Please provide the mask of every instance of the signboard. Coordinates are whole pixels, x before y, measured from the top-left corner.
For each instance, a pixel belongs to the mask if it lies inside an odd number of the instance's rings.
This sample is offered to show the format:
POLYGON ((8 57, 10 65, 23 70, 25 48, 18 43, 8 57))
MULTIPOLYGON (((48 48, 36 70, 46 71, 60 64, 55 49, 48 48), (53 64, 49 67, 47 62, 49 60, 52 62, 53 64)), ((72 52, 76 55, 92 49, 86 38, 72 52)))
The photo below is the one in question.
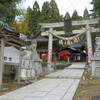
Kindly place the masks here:
POLYGON ((20 34, 20 38, 24 40, 28 39, 27 38, 27 36, 21 33, 20 34))

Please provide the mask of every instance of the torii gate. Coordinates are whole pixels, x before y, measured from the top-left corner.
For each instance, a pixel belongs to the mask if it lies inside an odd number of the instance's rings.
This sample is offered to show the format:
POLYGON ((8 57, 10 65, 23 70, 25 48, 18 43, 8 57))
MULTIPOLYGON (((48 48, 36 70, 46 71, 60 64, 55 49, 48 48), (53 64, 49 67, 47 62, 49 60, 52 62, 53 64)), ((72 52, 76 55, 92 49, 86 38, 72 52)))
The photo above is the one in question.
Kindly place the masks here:
MULTIPOLYGON (((99 24, 98 23, 100 19, 100 18, 96 19, 86 20, 76 21, 72 21, 72 26, 78 25, 76 26, 85 25, 86 27, 86 28, 78 30, 73 30, 72 33, 74 34, 78 34, 86 31, 87 46, 88 56, 88 61, 89 65, 91 62, 91 58, 93 55, 92 47, 91 36, 91 32, 99 32, 99 28, 94 28, 89 26, 95 24, 99 24)), ((39 26, 40 24, 42 28, 49 28, 49 30, 45 32, 42 32, 41 35, 44 36, 49 36, 48 49, 48 68, 50 69, 51 68, 52 56, 52 45, 53 35, 49 33, 55 33, 53 34, 60 35, 65 34, 65 32, 63 31, 54 31, 53 28, 62 27, 64 27, 64 23, 63 22, 59 22, 57 23, 39 23, 39 26)))

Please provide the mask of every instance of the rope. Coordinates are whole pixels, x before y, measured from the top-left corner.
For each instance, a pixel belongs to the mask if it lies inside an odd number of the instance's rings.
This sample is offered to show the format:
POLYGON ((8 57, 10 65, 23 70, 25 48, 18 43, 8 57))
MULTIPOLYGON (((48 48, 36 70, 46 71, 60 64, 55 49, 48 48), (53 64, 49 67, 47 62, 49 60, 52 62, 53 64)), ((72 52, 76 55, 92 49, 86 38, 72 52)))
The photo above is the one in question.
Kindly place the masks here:
POLYGON ((87 30, 88 30, 90 29, 86 29, 86 31, 83 32, 72 37, 64 38, 66 37, 59 36, 53 33, 49 32, 49 33, 58 38, 64 40, 73 40, 73 39, 78 37, 83 34, 86 33, 87 30))

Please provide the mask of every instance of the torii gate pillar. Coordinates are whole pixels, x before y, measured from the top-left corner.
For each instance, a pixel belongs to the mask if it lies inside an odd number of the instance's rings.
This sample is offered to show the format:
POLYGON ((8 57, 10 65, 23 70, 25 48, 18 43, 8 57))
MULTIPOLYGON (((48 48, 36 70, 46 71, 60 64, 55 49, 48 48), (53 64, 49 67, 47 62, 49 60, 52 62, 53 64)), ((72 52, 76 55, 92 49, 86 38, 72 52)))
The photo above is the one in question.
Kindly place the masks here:
POLYGON ((86 34, 87 42, 87 46, 88 58, 88 64, 91 64, 91 59, 93 55, 92 47, 92 43, 91 38, 90 27, 88 23, 86 26, 87 30, 86 34))
POLYGON ((48 48, 48 60, 47 64, 48 62, 47 68, 48 66, 48 71, 51 72, 51 68, 52 60, 52 50, 53 38, 52 34, 50 34, 51 33, 53 32, 53 28, 50 28, 49 31, 49 33, 50 31, 49 35, 48 48))

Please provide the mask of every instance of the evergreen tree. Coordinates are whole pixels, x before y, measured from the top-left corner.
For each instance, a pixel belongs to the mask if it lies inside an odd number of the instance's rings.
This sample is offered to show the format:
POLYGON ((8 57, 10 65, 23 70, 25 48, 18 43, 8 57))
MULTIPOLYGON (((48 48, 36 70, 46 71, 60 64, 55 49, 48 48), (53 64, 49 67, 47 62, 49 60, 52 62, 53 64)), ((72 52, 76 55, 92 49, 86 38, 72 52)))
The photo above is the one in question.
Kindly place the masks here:
POLYGON ((85 8, 83 16, 83 19, 87 20, 85 19, 90 19, 90 16, 88 12, 87 8, 85 8))
POLYGON ((64 16, 62 15, 60 15, 60 18, 61 22, 64 21, 64 16))
POLYGON ((12 22, 12 20, 14 20, 16 16, 17 14, 18 16, 18 11, 16 5, 23 0, 12 0, 8 2, 6 1, 8 0, 3 0, 5 1, 2 0, 2 4, 1 2, 0 5, 0 20, 5 23, 11 24, 12 22))
POLYGON ((69 12, 66 12, 64 19, 71 19, 69 12))
POLYGON ((51 22, 57 22, 61 21, 61 17, 59 11, 59 10, 55 1, 56 0, 51 0, 50 4, 51 12, 50 14, 51 18, 51 22))
POLYGON ((26 20, 25 20, 28 24, 28 31, 31 35, 33 31, 33 12, 31 8, 29 7, 28 6, 26 16, 26 20))
POLYGON ((39 30, 40 28, 38 24, 40 20, 40 9, 37 1, 35 1, 33 7, 33 9, 32 9, 29 7, 27 8, 26 19, 25 21, 28 23, 28 31, 31 35, 32 36, 36 34, 39 30))
MULTIPOLYGON (((13 1, 13 0, 0 0, 0 3, 8 2, 13 1)), ((15 3, 16 1, 17 3, 21 1, 22 0, 14 0, 15 3)))
POLYGON ((78 13, 75 9, 72 15, 72 19, 73 21, 77 20, 81 20, 82 17, 78 15, 78 13))
MULTIPOLYGON (((75 9, 72 15, 72 19, 71 17, 72 21, 77 21, 82 19, 82 17, 78 15, 78 13, 75 9)), ((76 29, 80 29, 81 26, 73 26, 72 28, 73 30, 76 29)))
POLYGON ((33 7, 33 15, 32 19, 33 17, 32 22, 33 24, 32 29, 32 34, 35 35, 36 33, 37 32, 38 32, 40 28, 38 24, 40 20, 40 9, 37 1, 35 1, 33 7))
POLYGON ((32 17, 32 10, 29 6, 26 11, 25 20, 24 21, 29 23, 32 19, 33 15, 32 17))
POLYGON ((100 17, 100 0, 92 0, 92 3, 90 4, 93 4, 93 10, 90 10, 93 12, 92 15, 94 18, 100 17))
POLYGON ((41 20, 40 21, 44 23, 49 23, 51 18, 50 11, 51 11, 50 8, 50 3, 46 1, 46 2, 43 3, 41 14, 41 20))

